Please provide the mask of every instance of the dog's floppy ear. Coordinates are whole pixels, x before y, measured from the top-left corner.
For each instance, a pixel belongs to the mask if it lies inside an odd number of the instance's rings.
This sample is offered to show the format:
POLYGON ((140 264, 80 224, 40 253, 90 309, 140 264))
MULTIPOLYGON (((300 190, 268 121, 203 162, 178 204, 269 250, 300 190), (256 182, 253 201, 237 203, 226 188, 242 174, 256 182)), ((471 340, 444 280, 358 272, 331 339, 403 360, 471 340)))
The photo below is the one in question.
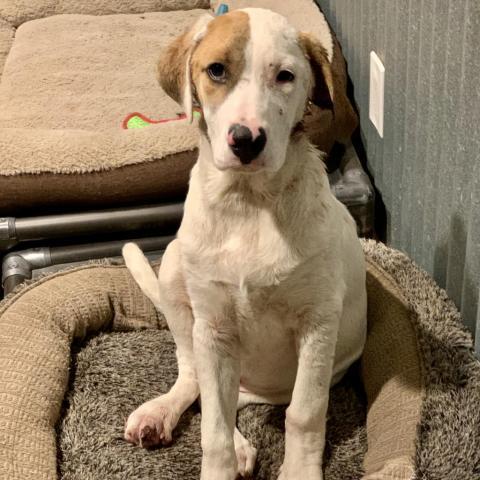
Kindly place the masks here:
POLYGON ((192 85, 190 66, 191 57, 196 47, 204 36, 206 32, 209 22, 214 18, 212 15, 206 14, 198 19, 194 26, 172 42, 167 48, 160 60, 158 66, 159 81, 161 86, 168 95, 180 104, 183 105, 186 115, 190 122, 192 121, 193 102, 192 85))
POLYGON ((299 38, 299 43, 310 63, 314 75, 315 85, 312 91, 310 100, 319 107, 330 109, 333 114, 333 122, 335 129, 335 140, 342 143, 347 143, 358 124, 358 117, 347 94, 347 75, 345 61, 339 43, 333 35, 333 52, 331 62, 326 51, 318 40, 310 34, 300 33, 299 38))
POLYGON ((314 77, 314 85, 311 92, 310 100, 317 106, 328 109, 333 110, 334 100, 334 84, 331 64, 329 60, 327 52, 320 42, 313 35, 302 32, 299 35, 299 44, 310 63, 314 77))

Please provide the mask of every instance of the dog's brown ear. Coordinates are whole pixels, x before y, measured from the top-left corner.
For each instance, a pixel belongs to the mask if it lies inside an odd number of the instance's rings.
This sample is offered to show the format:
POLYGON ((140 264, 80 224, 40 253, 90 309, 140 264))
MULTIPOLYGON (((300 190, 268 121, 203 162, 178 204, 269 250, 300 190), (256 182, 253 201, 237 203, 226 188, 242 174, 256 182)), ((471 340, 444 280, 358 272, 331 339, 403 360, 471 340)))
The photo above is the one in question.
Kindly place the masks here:
POLYGON ((310 100, 319 107, 332 110, 333 116, 334 136, 336 141, 343 143, 348 142, 352 134, 358 125, 358 117, 347 95, 347 75, 345 61, 339 43, 333 34, 333 55, 330 63, 327 52, 320 43, 312 35, 301 33, 299 39, 300 44, 310 62, 314 77, 315 83, 310 100))
POLYGON ((314 85, 312 89, 310 100, 319 107, 333 110, 334 100, 334 84, 331 64, 329 60, 327 52, 320 42, 313 35, 302 32, 299 35, 299 43, 306 57, 310 63, 314 77, 314 85))
POLYGON ((177 38, 170 44, 162 55, 158 64, 159 83, 166 93, 173 99, 184 107, 188 120, 192 120, 193 101, 192 88, 192 83, 190 71, 190 62, 192 54, 198 44, 206 33, 207 25, 214 17, 210 15, 206 14, 195 23, 193 27, 177 38))

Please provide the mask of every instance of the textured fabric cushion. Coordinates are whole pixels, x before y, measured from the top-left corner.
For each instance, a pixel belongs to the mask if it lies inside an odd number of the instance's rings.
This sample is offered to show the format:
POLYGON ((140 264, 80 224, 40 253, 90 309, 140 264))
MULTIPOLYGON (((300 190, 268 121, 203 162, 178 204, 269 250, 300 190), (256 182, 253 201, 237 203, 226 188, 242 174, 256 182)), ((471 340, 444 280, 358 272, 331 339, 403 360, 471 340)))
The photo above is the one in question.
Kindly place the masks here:
POLYGON ((175 117, 180 107, 161 90, 156 79, 156 65, 160 52, 166 43, 203 14, 203 9, 190 11, 104 16, 62 15, 28 22, 19 27, 5 66, 0 88, 0 214, 17 214, 28 209, 53 206, 61 200, 62 208, 93 205, 110 206, 122 201, 129 190, 133 190, 133 201, 165 200, 185 192, 190 168, 194 162, 197 135, 195 127, 179 121, 128 131, 121 128, 123 119, 130 113, 138 111, 153 119, 175 117), (60 176, 49 191, 45 189, 50 175, 60 176), (111 182, 102 172, 114 173, 111 182), (181 153, 177 162, 174 156, 181 153))
MULTIPOLYGON (((461 315, 453 302, 426 272, 420 269, 403 253, 374 242, 364 242, 364 252, 380 268, 381 282, 372 282, 370 268, 367 284, 369 295, 369 308, 372 301, 386 294, 382 285, 390 285, 394 298, 400 292, 408 307, 410 320, 415 329, 421 362, 423 390, 420 422, 416 428, 415 454, 408 462, 414 466, 414 479, 445 480, 471 480, 479 478, 480 467, 480 409, 480 361, 475 355, 472 336, 463 323, 461 315)), ((376 410, 384 413, 376 418, 384 424, 377 427, 377 432, 385 430, 402 436, 411 427, 403 421, 403 413, 408 411, 411 420, 412 406, 407 404, 399 410, 389 407, 388 403, 376 410)), ((400 455, 397 462, 385 462, 384 467, 364 480, 390 480, 394 478, 413 478, 402 476, 408 473, 404 460, 400 455)), ((412 396, 415 377, 410 369, 411 361, 400 364, 395 381, 390 381, 397 389, 412 396)), ((393 319, 388 319, 393 329, 386 343, 390 345, 390 349, 405 349, 403 334, 404 329, 400 330, 393 319)), ((391 453, 387 445, 382 446, 376 459, 392 459, 396 452, 401 453, 402 447, 395 441, 391 453)), ((391 395, 389 402, 398 402, 409 397, 391 395)), ((397 307, 392 311, 387 306, 383 318, 395 311, 405 310, 397 307)), ((369 403, 383 400, 381 395, 369 398, 369 403)), ((377 363, 385 363, 391 369, 384 356, 379 356, 377 363)), ((385 435, 384 442, 389 442, 390 435, 385 435)), ((364 378, 370 377, 370 372, 365 372, 364 378)), ((387 396, 393 391, 387 386, 387 396)), ((389 358, 393 353, 384 351, 389 358)), ((368 437, 372 429, 368 428, 368 437)), ((398 352, 393 356, 399 358, 398 352)))
POLYGON ((99 265, 80 268, 68 273, 63 272, 50 278, 45 278, 0 303, 0 427, 2 434, 0 441, 0 478, 11 480, 51 480, 56 478, 56 443, 55 426, 58 420, 64 394, 68 384, 70 363, 70 346, 72 341, 106 328, 123 329, 154 327, 165 327, 164 320, 158 317, 153 306, 142 294, 125 268, 99 265))
MULTIPOLYGON (((196 158, 197 130, 183 121, 147 127, 141 131, 124 131, 120 127, 127 114, 137 111, 153 119, 172 118, 182 109, 158 87, 155 68, 160 51, 173 38, 194 22, 205 10, 96 16, 76 15, 60 15, 24 23, 17 30, 14 43, 6 62, 0 90, 0 215, 35 215, 58 211, 108 207, 179 199, 185 195, 190 169, 196 158)), ((345 67, 339 46, 335 42, 332 63, 339 87, 335 99, 335 119, 332 113, 313 106, 305 121, 306 130, 314 143, 322 150, 329 152, 335 140, 347 141, 357 121, 345 94, 345 67)), ((103 2, 72 3, 51 1, 47 3, 0 5, 0 11, 15 24, 6 13, 34 17, 72 11, 98 13, 145 11, 150 4, 103 2)), ((231 0, 230 9, 252 5, 276 10, 285 15, 301 30, 311 31, 321 37, 329 30, 324 18, 313 0, 291 3, 285 2, 231 0)), ((8 50, 12 29, 6 23, 4 50, 8 50)), ((165 1, 160 7, 153 1, 150 8, 173 8, 174 2, 165 1)), ((204 3, 190 2, 188 7, 208 7, 204 3)), ((3 36, 0 27, 0 63, 3 36)))
POLYGON ((209 8, 209 0, 97 0, 0 0, 0 17, 8 21, 14 26, 18 26, 27 21, 54 15, 63 14, 79 14, 98 15, 140 13, 158 11, 185 10, 199 8, 209 8))
MULTIPOLYGON (((368 448, 364 462, 366 471, 371 479, 387 479, 391 478, 407 480, 414 476, 414 459, 416 444, 416 433, 420 422, 422 401, 424 388, 423 369, 415 327, 415 315, 405 299, 401 289, 378 265, 371 257, 367 257, 368 267, 367 287, 368 291, 368 336, 362 359, 364 383, 370 406, 367 422, 368 436, 368 448)), ((370 246, 373 255, 377 252, 370 246)))

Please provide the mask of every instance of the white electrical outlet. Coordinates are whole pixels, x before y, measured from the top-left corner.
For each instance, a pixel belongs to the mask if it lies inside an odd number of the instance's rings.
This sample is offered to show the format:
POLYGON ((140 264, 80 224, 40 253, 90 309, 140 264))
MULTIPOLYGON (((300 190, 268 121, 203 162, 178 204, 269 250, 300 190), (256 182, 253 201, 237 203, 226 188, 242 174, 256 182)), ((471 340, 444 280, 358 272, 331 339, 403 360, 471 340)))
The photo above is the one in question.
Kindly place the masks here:
POLYGON ((373 51, 370 52, 370 78, 369 101, 369 117, 371 121, 376 128, 381 138, 383 138, 384 116, 384 92, 385 68, 377 54, 373 51))

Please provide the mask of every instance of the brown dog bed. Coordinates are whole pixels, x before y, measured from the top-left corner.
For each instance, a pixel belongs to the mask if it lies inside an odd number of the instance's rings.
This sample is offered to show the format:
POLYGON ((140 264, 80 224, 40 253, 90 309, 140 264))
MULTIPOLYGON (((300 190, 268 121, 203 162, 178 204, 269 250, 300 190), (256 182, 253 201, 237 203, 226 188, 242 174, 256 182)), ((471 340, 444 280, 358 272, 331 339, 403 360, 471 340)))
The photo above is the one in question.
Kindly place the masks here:
MULTIPOLYGON (((175 118, 183 109, 158 86, 157 62, 164 47, 202 16, 215 10, 217 1, 199 0, 74 1, 70 0, 8 0, 0 2, 0 150, 0 215, 21 216, 57 211, 59 206, 69 210, 114 207, 172 200, 182 198, 186 192, 190 170, 196 159, 197 129, 184 120, 150 125, 146 128, 124 129, 125 120, 136 113, 155 121, 175 118)), ((334 113, 312 106, 303 121, 310 138, 322 151, 329 152, 335 141, 347 142, 358 121, 346 94, 345 62, 339 45, 335 42, 332 66, 336 88, 334 113)), ((287 16, 297 28, 317 34, 327 23, 314 0, 299 0, 292 2, 225 0, 231 9, 252 6, 271 8, 287 16)))
MULTIPOLYGON (((9 480, 44 479, 198 479, 200 463, 199 430, 200 413, 195 405, 181 419, 172 447, 145 451, 129 445, 122 438, 124 422, 130 410, 146 399, 166 390, 174 380, 176 372, 172 341, 164 321, 138 289, 124 267, 98 264, 55 274, 23 288, 0 304, 0 422, 2 429, 0 456, 0 478, 9 480)), ((473 354, 471 338, 461 325, 458 312, 442 290, 404 255, 381 244, 364 242, 368 263, 369 335, 361 366, 354 367, 340 384, 333 389, 329 415, 325 461, 326 480, 349 479, 439 479, 472 480, 480 478, 480 454, 477 447, 480 436, 480 366, 473 354)), ((267 406, 250 406, 240 412, 238 422, 241 430, 259 450, 256 479, 276 479, 283 451, 283 408, 267 406)))

